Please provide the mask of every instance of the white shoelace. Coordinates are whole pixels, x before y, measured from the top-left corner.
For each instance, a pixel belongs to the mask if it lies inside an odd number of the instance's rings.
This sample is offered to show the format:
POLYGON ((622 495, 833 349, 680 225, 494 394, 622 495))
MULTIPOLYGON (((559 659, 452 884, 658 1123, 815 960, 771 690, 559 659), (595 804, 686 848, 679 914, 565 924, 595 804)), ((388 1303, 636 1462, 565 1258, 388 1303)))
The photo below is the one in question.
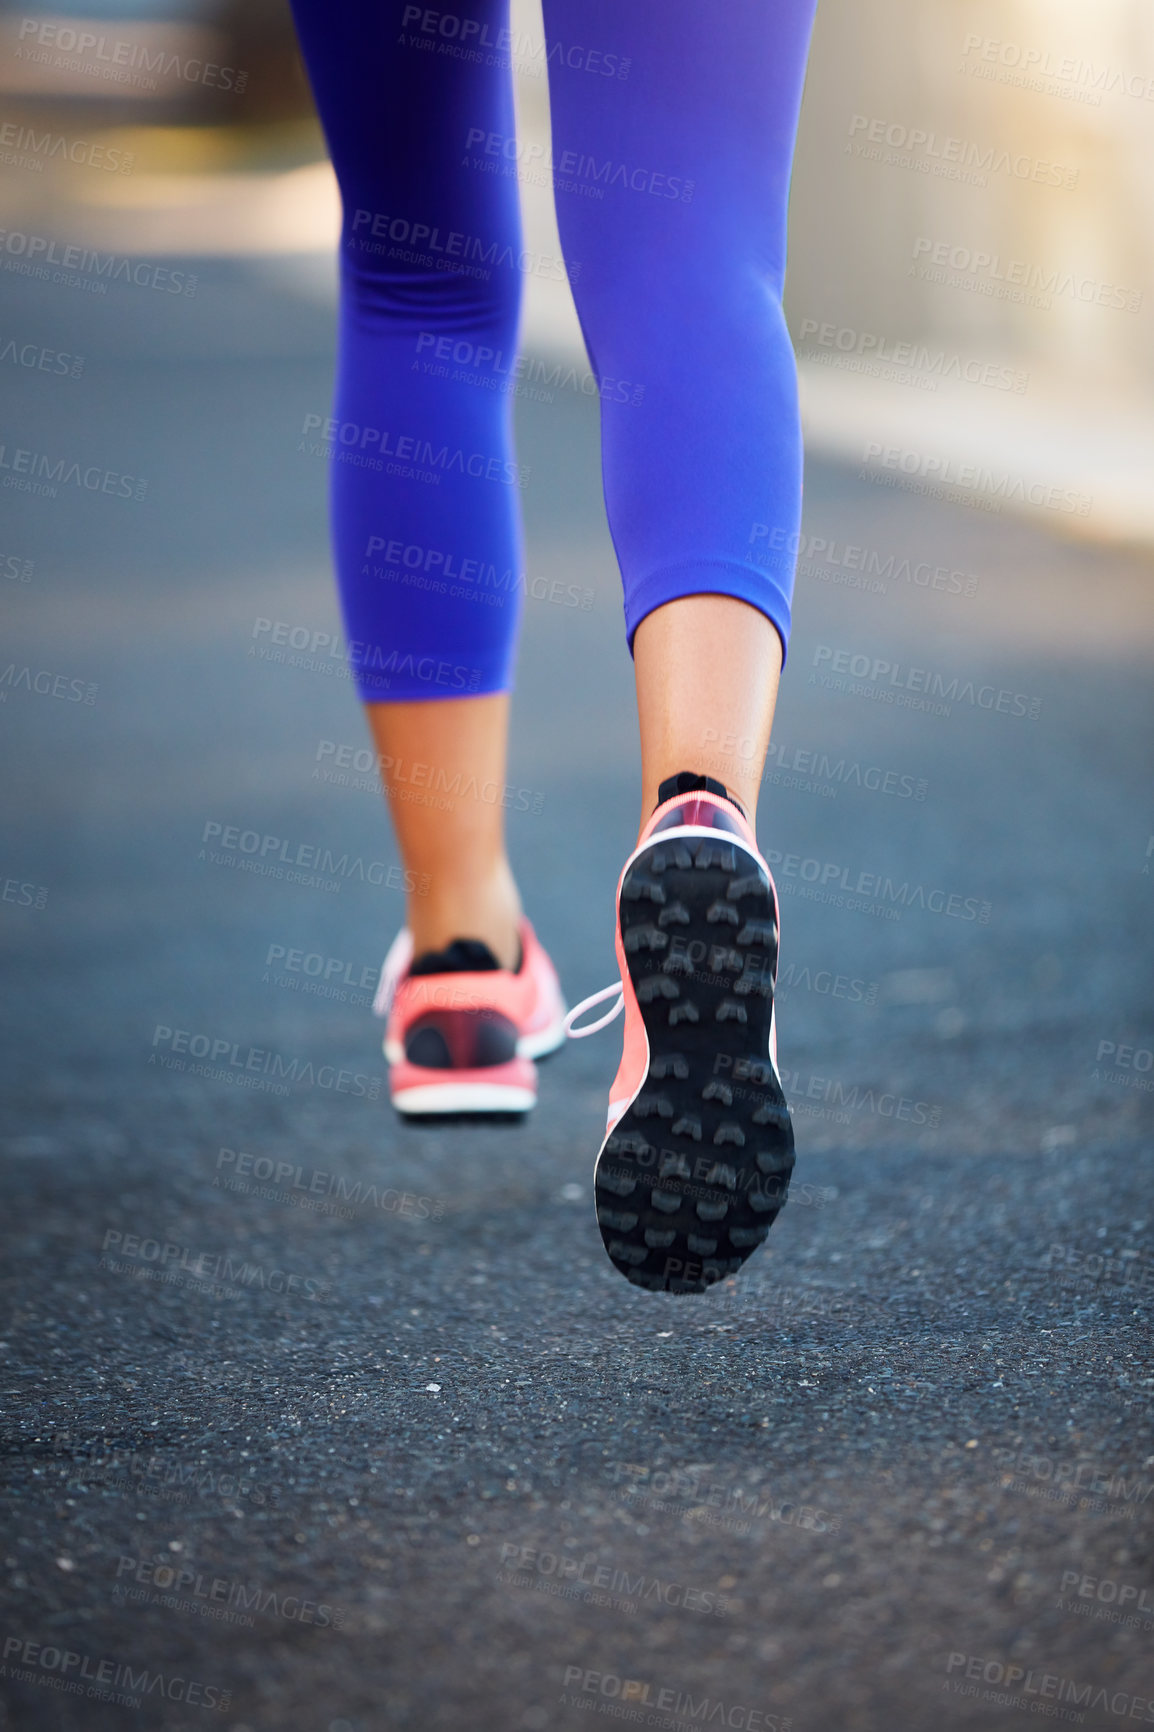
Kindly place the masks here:
POLYGON ((586 998, 566 1015, 563 1026, 566 1036, 571 1039, 581 1039, 598 1032, 617 1018, 624 1008, 624 987, 619 980, 611 985, 586 998), (577 1030, 573 1025, 585 1012, 616 994, 617 1002, 609 1012, 597 1021, 577 1030))
POLYGON ((382 964, 380 978, 373 1003, 373 1013, 380 1018, 387 1018, 398 986, 412 959, 412 937, 407 927, 402 927, 390 947, 382 964))

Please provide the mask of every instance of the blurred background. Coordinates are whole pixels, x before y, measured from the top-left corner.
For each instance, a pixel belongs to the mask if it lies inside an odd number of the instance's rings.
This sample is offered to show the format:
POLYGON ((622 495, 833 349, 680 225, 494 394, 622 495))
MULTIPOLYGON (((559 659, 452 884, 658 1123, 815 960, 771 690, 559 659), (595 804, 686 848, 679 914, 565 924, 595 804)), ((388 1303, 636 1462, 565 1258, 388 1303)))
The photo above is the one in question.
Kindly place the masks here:
MULTIPOLYGON (((329 412, 334 344, 338 204, 283 0, 86 0, 58 13, 29 2, 0 10, 0 1135, 4 1629, 45 1648, 170 1668, 231 1694, 227 1732, 531 1732, 588 1721, 563 1679, 614 1674, 809 1732, 1008 1726, 1020 1708, 945 1690, 1005 1662, 1153 1699, 1148 1621, 1096 1622, 1063 1584, 1098 1579, 1132 1609, 1153 1593, 1151 1434, 1154 722, 1154 7, 1141 0, 820 0, 796 157, 787 294, 807 431, 804 528, 792 636, 758 822, 782 894, 781 1060, 800 1150, 790 1203, 759 1256, 697 1306, 628 1288, 605 1261, 590 1198, 618 1032, 576 1044, 542 1069, 539 1109, 526 1127, 412 1130, 393 1118, 370 996, 402 912, 395 848, 346 666, 327 543, 327 463, 301 432, 329 412), (725 1616, 533 1593, 504 1567, 527 1552, 728 1596, 725 1616), (176 1556, 199 1576, 346 1610, 339 1630, 264 1613, 233 1627, 126 1584, 176 1556), (111 1242, 279 1273, 279 1287, 175 1280, 111 1242), (299 883, 264 866, 324 848, 343 870, 299 883), (817 882, 883 883, 875 898, 829 898, 817 882), (283 1065, 276 1091, 245 1059, 258 1049, 283 1065), (629 1489, 687 1485, 677 1505, 629 1489)), ((577 371, 515 398, 526 526, 526 586, 509 776, 512 861, 571 1003, 614 978, 612 887, 637 830, 637 726, 618 572, 602 506, 598 414, 566 285, 526 278, 525 348, 577 371)), ((120 1732, 123 1708, 46 1689, 4 1676, 0 1727, 120 1732)), ((527 143, 548 137, 541 17, 513 0, 518 120, 527 143)), ((557 253, 548 188, 521 187, 530 247, 557 253)), ((180 1732, 202 1716, 160 1706, 139 1725, 180 1732)), ((1088 1732, 1126 1713, 1086 1710, 1088 1732)))
MULTIPOLYGON (((1149 286, 1154 242, 1154 15, 1142 0, 1103 0, 1093 7, 1033 0, 947 0, 929 9, 913 0, 821 0, 796 159, 787 306, 801 364, 810 447, 855 460, 870 439, 996 466, 1089 496, 1093 503, 1067 530, 1112 538, 1154 536, 1154 314, 1149 286)), ((6 120, 25 143, 4 153, 3 220, 56 222, 81 244, 149 255, 294 256, 328 294, 339 206, 283 1, 92 0, 67 12, 10 4, 0 14, 0 91, 6 120), (122 173, 30 149, 26 129, 53 129, 121 153, 122 173)), ((528 140, 546 139, 549 111, 539 4, 512 0, 520 132, 528 140)), ((582 346, 566 285, 529 279, 524 331, 528 349, 577 354, 582 346)), ((550 190, 522 186, 529 245, 556 248, 550 190)))

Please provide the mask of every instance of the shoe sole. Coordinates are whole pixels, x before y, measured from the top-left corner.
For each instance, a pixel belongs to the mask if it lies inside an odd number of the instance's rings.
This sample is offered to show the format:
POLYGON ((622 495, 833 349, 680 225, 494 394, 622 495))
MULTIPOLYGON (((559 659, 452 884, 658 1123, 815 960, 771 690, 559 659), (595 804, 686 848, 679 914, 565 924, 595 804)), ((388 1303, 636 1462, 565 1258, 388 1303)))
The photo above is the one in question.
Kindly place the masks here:
POLYGON ((537 1097, 533 1091, 506 1084, 461 1083, 445 1082, 418 1085, 392 1096, 392 1103, 401 1116, 414 1118, 503 1115, 521 1116, 533 1108, 537 1097))
POLYGON ((647 1076, 600 1150, 595 1170, 597 1217, 606 1251, 620 1274, 643 1289, 696 1295, 740 1268, 765 1237, 786 1199, 794 1158, 793 1129, 770 1047, 778 942, 775 896, 763 865, 738 840, 715 832, 683 831, 657 837, 627 866, 619 896, 623 949, 650 1049, 647 1076))

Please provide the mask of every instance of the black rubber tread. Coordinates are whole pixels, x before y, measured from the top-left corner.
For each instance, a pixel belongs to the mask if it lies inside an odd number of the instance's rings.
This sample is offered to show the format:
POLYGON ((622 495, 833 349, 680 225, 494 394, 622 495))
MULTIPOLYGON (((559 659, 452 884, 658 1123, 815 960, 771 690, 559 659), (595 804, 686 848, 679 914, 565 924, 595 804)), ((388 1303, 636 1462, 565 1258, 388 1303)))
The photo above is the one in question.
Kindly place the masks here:
POLYGON ((434 1129, 467 1125, 509 1127, 527 1124, 532 1109, 489 1111, 480 1110, 414 1114, 397 1107, 398 1117, 406 1127, 434 1129))
POLYGON ((616 1268, 636 1286, 679 1294, 700 1293, 740 1267, 762 1241, 785 1201, 794 1161, 793 1132, 785 1100, 768 1052, 779 934, 774 893, 756 858, 733 837, 654 839, 629 867, 622 885, 620 910, 626 962, 648 1036, 651 1059, 645 1083, 602 1147, 595 1171, 597 1217, 606 1249, 616 1268))

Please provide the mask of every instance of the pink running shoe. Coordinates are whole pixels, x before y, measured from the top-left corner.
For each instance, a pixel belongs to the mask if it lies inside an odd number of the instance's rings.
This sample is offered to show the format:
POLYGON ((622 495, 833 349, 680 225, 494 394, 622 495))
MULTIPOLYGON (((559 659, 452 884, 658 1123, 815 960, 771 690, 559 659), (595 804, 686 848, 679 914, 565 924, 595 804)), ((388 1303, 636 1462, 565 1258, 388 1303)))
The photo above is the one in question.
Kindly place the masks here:
POLYGON ((634 1284, 657 1291, 697 1294, 738 1269, 763 1240, 784 1203, 794 1162, 793 1131, 777 1069, 774 1006, 779 927, 776 888, 745 815, 718 782, 686 772, 661 784, 661 800, 618 881, 616 947, 621 982, 589 998, 566 1017, 566 1030, 574 1039, 596 1032, 625 1010, 623 1057, 610 1096, 607 1133, 594 1170, 597 1216, 606 1250, 615 1267, 634 1284), (571 1026, 588 1008, 616 994, 619 1001, 605 1018, 580 1030, 571 1026))
POLYGON ((390 1067, 390 1093, 393 1104, 403 1116, 427 1118, 431 1116, 524 1115, 537 1103, 537 1081, 534 1061, 563 1044, 565 1006, 556 972, 527 918, 520 923, 521 963, 515 972, 500 968, 488 947, 477 940, 456 940, 444 951, 413 959, 411 934, 403 928, 385 957, 373 1011, 388 1020, 383 1048, 390 1067))

